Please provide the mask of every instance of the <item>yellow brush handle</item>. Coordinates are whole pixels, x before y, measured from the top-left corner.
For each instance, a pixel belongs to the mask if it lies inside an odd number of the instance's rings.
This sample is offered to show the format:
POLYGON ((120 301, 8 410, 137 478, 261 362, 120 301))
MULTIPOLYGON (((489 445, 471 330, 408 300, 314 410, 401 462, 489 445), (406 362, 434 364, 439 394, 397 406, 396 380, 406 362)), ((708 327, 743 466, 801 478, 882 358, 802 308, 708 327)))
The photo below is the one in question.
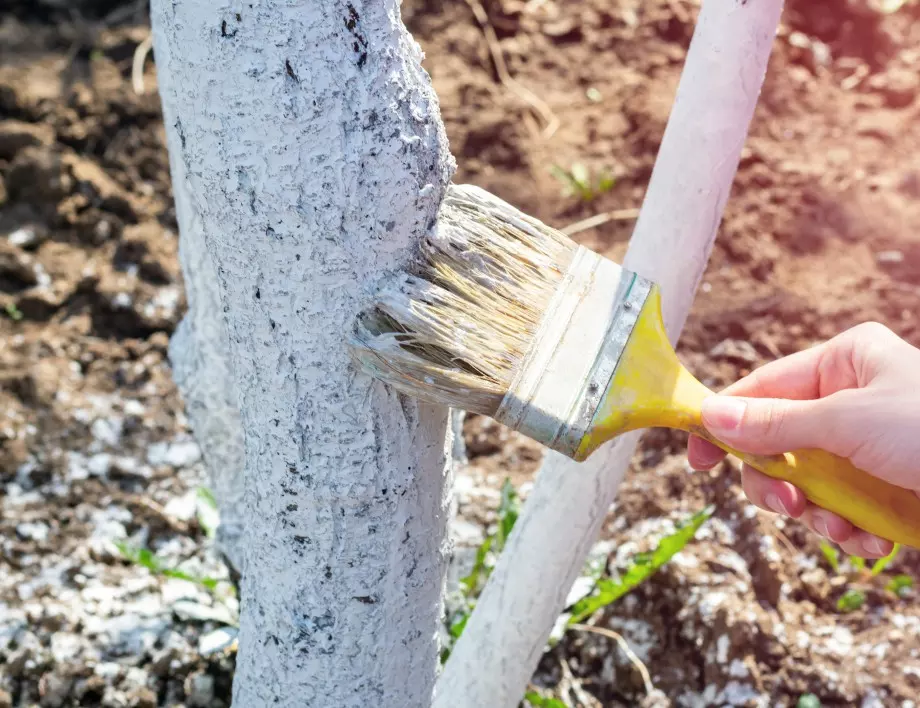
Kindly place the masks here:
POLYGON ((790 482, 800 489, 811 502, 837 514, 860 528, 896 543, 920 548, 920 496, 911 491, 893 485, 857 468, 847 460, 821 450, 800 450, 774 456, 753 455, 732 449, 711 436, 702 423, 701 404, 712 392, 692 375, 681 363, 668 340, 661 318, 659 290, 654 287, 622 352, 613 377, 575 457, 582 461, 603 443, 626 431, 652 427, 666 427, 684 430, 706 439, 770 477, 790 482))
POLYGON ((715 439, 703 428, 690 431, 707 440, 772 478, 790 482, 800 489, 809 501, 841 516, 862 529, 893 542, 920 548, 920 495, 882 480, 856 467, 848 459, 817 449, 799 450, 775 456, 756 455, 736 450, 715 439))

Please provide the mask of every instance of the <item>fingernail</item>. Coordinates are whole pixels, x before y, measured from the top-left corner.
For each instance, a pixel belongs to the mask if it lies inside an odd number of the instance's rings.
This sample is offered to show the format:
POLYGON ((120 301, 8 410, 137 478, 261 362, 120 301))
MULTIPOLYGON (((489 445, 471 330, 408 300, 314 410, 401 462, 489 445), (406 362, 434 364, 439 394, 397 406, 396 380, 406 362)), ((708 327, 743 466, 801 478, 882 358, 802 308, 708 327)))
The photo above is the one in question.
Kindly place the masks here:
POLYGON ((873 537, 865 541, 863 545, 866 551, 872 555, 880 556, 884 556, 885 552, 880 539, 873 537))
POLYGON ((789 513, 783 503, 779 496, 773 493, 771 493, 766 495, 765 499, 764 499, 766 506, 774 512, 782 515, 789 516, 789 513))
POLYGON ((815 516, 813 521, 816 532, 823 537, 830 540, 829 528, 827 523, 824 519, 819 516, 815 516))
POLYGON ((738 428, 744 415, 747 405, 745 401, 726 396, 712 396, 704 401, 701 408, 703 421, 707 428, 715 432, 732 432, 738 428))

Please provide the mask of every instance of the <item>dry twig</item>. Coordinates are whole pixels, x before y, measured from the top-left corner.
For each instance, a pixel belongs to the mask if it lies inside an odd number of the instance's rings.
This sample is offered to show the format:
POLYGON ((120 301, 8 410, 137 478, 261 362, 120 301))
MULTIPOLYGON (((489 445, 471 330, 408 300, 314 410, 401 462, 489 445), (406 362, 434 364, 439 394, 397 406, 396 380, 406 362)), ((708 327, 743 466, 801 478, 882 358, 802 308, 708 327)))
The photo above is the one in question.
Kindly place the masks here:
POLYGON ((647 694, 653 694, 654 688, 650 674, 646 666, 631 649, 626 641, 621 635, 614 631, 609 629, 582 624, 573 624, 570 628, 597 634, 615 640, 629 660, 639 672, 642 678, 647 694))
POLYGON ((146 38, 136 47, 133 58, 132 73, 132 82, 135 93, 142 96, 145 90, 143 77, 145 60, 153 45, 152 34, 148 34, 146 38))
POLYGON ((572 673, 568 661, 560 656, 559 661, 563 677, 559 685, 563 688, 558 692, 562 698, 567 694, 573 694, 579 705, 588 708, 602 708, 600 702, 593 696, 586 691, 572 673))
POLYGON ((544 137, 548 138, 552 136, 559 127, 559 121, 547 103, 541 99, 528 89, 516 81, 510 74, 507 68, 497 36, 489 20, 487 12, 479 0, 465 0, 472 11, 484 34, 500 83, 532 107, 546 123, 543 132, 544 137))
POLYGON ((167 513, 164 507, 153 500, 137 494, 126 495, 124 502, 128 505, 135 505, 150 512, 157 517, 160 521, 174 532, 183 535, 187 535, 191 532, 188 524, 174 517, 167 513))
MULTIPOLYGON (((789 553, 793 555, 797 555, 799 551, 794 546, 790 540, 778 526, 774 526, 774 529, 776 536, 789 553)), ((780 519, 779 517, 775 517, 774 522, 780 519)))
POLYGON ((634 208, 628 208, 608 212, 604 212, 571 224, 561 229, 561 232, 569 236, 612 221, 628 221, 638 218, 640 209, 634 208))

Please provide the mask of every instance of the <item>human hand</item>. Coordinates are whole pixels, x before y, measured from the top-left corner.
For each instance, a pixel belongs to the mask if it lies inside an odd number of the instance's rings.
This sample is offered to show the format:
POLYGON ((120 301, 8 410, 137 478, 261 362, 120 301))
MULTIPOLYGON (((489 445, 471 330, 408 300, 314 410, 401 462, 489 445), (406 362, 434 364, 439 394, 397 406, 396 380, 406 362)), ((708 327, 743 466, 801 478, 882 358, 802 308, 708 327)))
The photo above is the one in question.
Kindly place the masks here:
MULTIPOLYGON (((920 496, 920 352, 881 324, 869 323, 855 327, 815 347, 769 363, 704 402, 702 409, 704 427, 717 439, 738 450, 755 454, 777 454, 803 448, 818 448, 848 459, 854 466, 920 496)), ((840 545, 846 553, 867 558, 879 558, 891 552, 893 543, 857 528, 838 515, 808 502, 801 490, 787 482, 775 480, 746 465, 741 474, 745 494, 757 507, 798 519, 819 535, 840 545)), ((695 469, 711 469, 723 459, 725 452, 695 435, 690 439, 688 457, 695 469)))

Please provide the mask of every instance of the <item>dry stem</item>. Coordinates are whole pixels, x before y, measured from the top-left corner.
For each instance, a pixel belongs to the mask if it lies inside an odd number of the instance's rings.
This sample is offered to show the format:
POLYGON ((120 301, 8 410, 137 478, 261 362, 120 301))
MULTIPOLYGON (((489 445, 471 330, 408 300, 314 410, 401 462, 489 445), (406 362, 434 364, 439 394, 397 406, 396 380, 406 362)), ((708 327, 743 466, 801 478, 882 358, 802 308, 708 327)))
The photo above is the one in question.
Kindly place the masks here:
POLYGON ((143 76, 145 60, 153 45, 153 41, 152 34, 148 34, 146 38, 136 47, 133 57, 132 70, 132 83, 134 92, 138 95, 143 95, 145 89, 143 76))
POLYGON ((642 678, 647 694, 652 694, 654 688, 649 671, 645 665, 631 649, 625 639, 619 634, 613 630, 582 624, 572 624, 571 628, 600 635, 615 640, 629 660, 639 672, 642 678))
POLYGON ((479 0, 465 0, 472 11, 483 32, 494 63, 499 80, 503 85, 533 108, 546 123, 543 132, 545 138, 551 137, 559 127, 559 121, 548 104, 514 79, 510 74, 507 68, 497 36, 489 20, 487 12, 479 0))
POLYGON ((573 223, 561 229, 561 232, 569 236, 576 234, 612 221, 624 221, 633 220, 638 217, 640 210, 637 208, 627 208, 608 212, 604 212, 573 223))

